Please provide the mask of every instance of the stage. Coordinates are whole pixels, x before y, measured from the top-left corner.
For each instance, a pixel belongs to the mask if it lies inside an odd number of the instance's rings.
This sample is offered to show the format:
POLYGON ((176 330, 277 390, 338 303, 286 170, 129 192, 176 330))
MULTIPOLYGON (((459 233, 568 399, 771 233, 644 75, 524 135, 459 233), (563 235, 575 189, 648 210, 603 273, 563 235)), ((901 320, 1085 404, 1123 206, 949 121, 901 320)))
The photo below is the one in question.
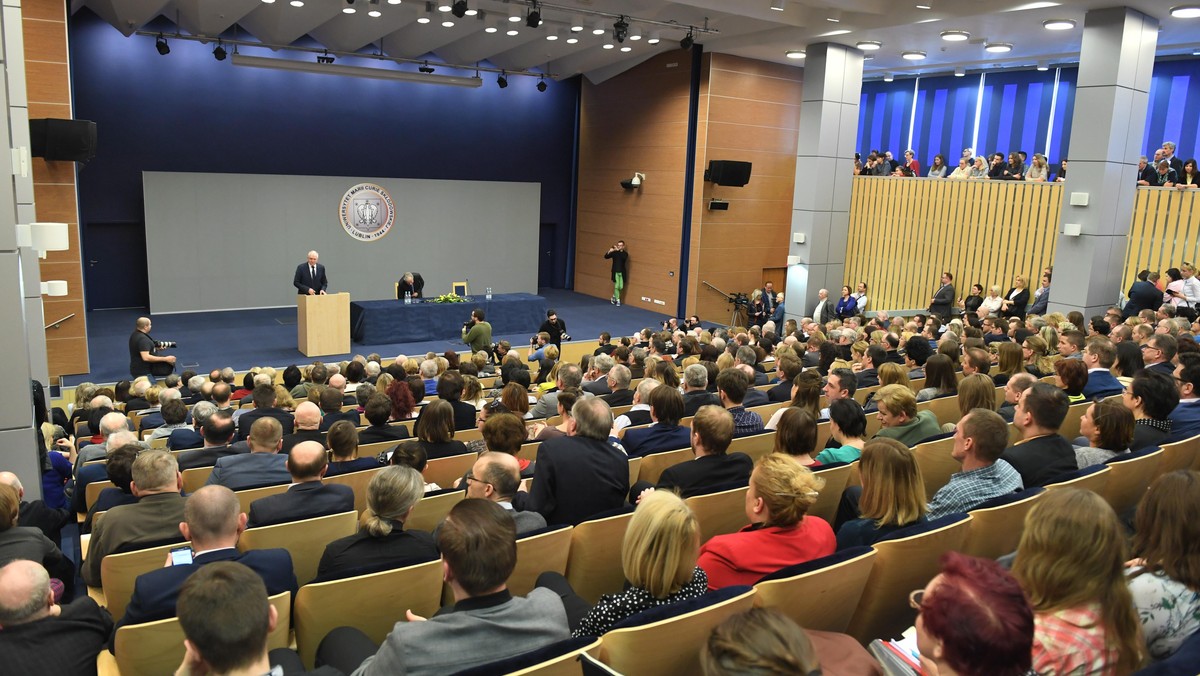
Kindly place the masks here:
MULTIPOLYGON (((297 350, 296 308, 268 309, 152 315, 153 327, 151 334, 156 341, 177 341, 180 348, 167 352, 178 357, 176 373, 191 369, 202 373, 227 366, 243 371, 254 366, 284 367, 290 364, 306 364, 314 361, 297 350)), ((615 307, 607 300, 558 289, 539 289, 547 308, 555 309, 570 335, 580 340, 595 340, 601 331, 608 331, 615 336, 628 335, 647 327, 657 329, 668 316, 629 306, 615 307)), ((84 381, 107 383, 129 378, 128 341, 137 317, 146 315, 146 309, 97 310, 87 313, 90 374, 63 375, 63 384, 69 387, 84 381)), ((461 311, 461 316, 444 336, 422 341, 352 343, 352 353, 320 357, 327 361, 338 361, 360 354, 378 353, 388 360, 400 354, 410 355, 467 349, 460 339, 461 326, 474 304, 451 304, 448 310, 461 311)), ((529 338, 541 324, 540 319, 527 330, 505 332, 493 331, 493 340, 509 340, 515 347, 528 346, 529 338)))
POLYGON ((439 304, 426 300, 416 300, 411 305, 397 299, 355 302, 350 303, 351 340, 356 344, 412 343, 432 340, 461 333, 463 323, 469 319, 473 308, 484 309, 486 321, 491 324, 493 335, 535 332, 546 318, 547 302, 544 297, 526 293, 508 294, 495 294, 490 301, 483 296, 470 297, 468 302, 439 304))

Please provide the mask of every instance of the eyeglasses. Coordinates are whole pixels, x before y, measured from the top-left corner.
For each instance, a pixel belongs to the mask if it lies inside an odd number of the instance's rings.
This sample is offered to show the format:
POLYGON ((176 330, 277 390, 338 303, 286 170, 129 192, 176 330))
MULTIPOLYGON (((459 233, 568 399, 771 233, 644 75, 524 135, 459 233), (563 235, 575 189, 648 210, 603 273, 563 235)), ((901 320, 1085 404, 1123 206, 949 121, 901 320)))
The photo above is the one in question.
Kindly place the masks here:
POLYGON ((475 477, 471 474, 465 475, 465 479, 468 483, 474 481, 488 485, 491 483, 482 480, 475 477))
POLYGON ((908 599, 911 607, 919 611, 924 607, 922 605, 925 592, 924 589, 918 589, 912 591, 909 595, 908 599))

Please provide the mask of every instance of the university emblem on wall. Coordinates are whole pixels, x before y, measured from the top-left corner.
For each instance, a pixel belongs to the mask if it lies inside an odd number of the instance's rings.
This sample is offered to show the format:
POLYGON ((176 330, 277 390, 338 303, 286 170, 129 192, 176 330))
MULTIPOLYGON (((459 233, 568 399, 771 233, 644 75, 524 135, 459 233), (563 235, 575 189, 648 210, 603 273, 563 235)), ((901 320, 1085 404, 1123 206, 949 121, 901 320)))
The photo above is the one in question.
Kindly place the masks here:
POLYGON ((349 235, 360 241, 375 241, 386 235, 394 224, 395 216, 395 208, 391 197, 387 191, 379 185, 368 183, 360 183, 350 188, 342 197, 339 208, 339 218, 342 226, 349 235))

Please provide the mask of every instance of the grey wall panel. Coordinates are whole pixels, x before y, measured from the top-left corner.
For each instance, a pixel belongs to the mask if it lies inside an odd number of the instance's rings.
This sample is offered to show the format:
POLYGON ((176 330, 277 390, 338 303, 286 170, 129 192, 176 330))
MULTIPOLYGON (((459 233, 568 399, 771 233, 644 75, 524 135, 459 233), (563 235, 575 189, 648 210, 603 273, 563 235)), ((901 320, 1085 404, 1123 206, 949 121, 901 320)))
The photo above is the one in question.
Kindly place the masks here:
POLYGON ((161 313, 295 305, 292 276, 310 248, 319 251, 330 282, 330 291, 346 291, 356 300, 394 298, 394 284, 406 269, 423 273, 427 294, 447 292, 452 282, 469 279, 472 294, 481 294, 488 285, 497 293, 537 291, 540 184, 530 183, 230 174, 143 172, 151 311, 161 313), (361 242, 347 234, 338 221, 338 207, 344 192, 359 182, 373 182, 387 189, 396 207, 396 222, 391 231, 379 241, 361 242))

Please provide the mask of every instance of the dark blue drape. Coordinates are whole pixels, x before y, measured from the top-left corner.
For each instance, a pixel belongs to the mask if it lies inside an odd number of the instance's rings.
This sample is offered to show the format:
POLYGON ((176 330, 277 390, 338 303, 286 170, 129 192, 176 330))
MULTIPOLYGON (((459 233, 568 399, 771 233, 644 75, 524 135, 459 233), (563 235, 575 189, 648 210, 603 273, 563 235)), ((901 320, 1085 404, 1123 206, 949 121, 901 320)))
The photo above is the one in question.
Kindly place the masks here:
POLYGON ((916 99, 916 120, 913 131, 912 146, 925 174, 932 165, 934 155, 942 154, 951 172, 956 166, 962 150, 971 145, 979 90, 980 74, 962 77, 946 76, 920 79, 916 99))
POLYGON ((1200 60, 1159 61, 1155 65, 1150 89, 1143 152, 1152 159, 1154 151, 1165 141, 1174 141, 1177 145, 1176 155, 1182 159, 1195 158, 1199 153, 1197 144, 1200 139, 1200 60))
POLYGON ((860 105, 858 147, 865 161, 866 154, 873 149, 881 151, 891 150, 898 160, 902 160, 902 153, 907 147, 912 117, 912 105, 915 80, 909 79, 890 82, 876 81, 863 83, 860 105))

